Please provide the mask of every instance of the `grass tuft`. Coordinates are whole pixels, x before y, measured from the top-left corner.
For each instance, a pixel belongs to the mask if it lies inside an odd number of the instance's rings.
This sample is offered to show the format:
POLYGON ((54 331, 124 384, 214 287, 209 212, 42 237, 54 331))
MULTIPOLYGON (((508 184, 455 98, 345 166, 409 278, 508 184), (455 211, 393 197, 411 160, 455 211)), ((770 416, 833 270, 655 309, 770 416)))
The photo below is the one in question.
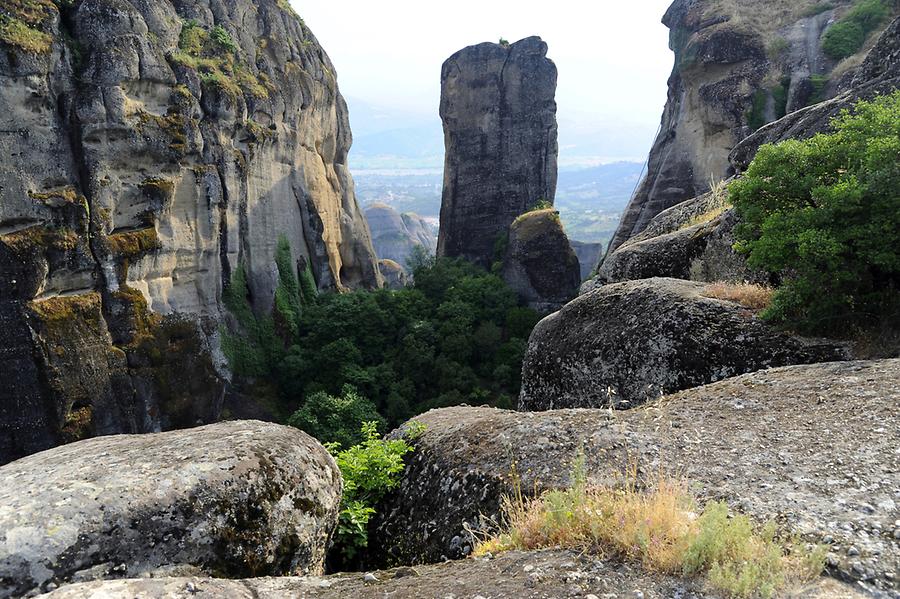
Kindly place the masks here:
POLYGON ((731 598, 773 597, 786 587, 809 581, 822 573, 825 549, 818 547, 808 550, 792 540, 785 545, 777 538, 774 523, 758 529, 747 516, 730 514, 727 505, 721 502, 710 502, 701 511, 684 482, 661 478, 646 491, 632 479, 621 488, 591 487, 587 485, 582 463, 575 467, 574 482, 568 489, 548 491, 537 497, 525 499, 519 489, 502 501, 506 525, 501 533, 480 540, 474 552, 476 556, 511 550, 530 550, 555 547, 614 554, 622 558, 640 562, 645 569, 661 573, 703 578, 710 589, 731 598))
POLYGON ((775 292, 773 288, 756 284, 744 283, 732 283, 719 282, 708 285, 702 293, 706 297, 739 303, 746 308, 754 310, 761 310, 770 306, 775 292))

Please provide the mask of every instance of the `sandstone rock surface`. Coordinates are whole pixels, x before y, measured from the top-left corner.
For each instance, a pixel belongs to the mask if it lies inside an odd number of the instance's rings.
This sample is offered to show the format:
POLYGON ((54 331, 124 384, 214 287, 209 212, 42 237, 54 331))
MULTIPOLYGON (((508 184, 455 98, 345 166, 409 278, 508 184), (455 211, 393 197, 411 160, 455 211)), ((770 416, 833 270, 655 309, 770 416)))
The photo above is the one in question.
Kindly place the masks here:
POLYGON ((4 19, 17 19, 24 36, 0 36, 0 154, 11 159, 0 160, 0 319, 11 338, 0 351, 0 463, 81 436, 119 432, 144 432, 214 420, 221 404, 222 385, 218 333, 224 317, 222 293, 237 268, 244 267, 256 309, 270 307, 278 277, 273 255, 280 236, 288 238, 294 261, 309 261, 319 288, 373 288, 381 285, 375 256, 346 163, 351 139, 346 105, 338 89, 333 65, 311 32, 285 2, 278 0, 83 0, 79 2, 26 1, 3 4, 4 19), (170 382, 193 377, 185 345, 202 354, 203 388, 191 396, 170 382), (194 322, 193 332, 175 322, 178 338, 158 329, 170 316, 194 322), (72 388, 67 376, 80 378, 75 387, 97 389, 89 398, 72 388))
POLYGON ((654 278, 607 285, 581 296, 538 323, 530 336, 523 365, 519 407, 525 411, 575 407, 631 407, 666 394, 769 367, 846 359, 847 350, 834 342, 804 339, 783 333, 764 323, 750 310, 737 303, 705 297, 706 284, 674 279, 654 278))
POLYGON ((718 0, 675 0, 662 20, 670 30, 670 46, 676 57, 669 83, 668 100, 662 116, 660 130, 651 150, 647 175, 627 207, 609 248, 610 253, 645 228, 652 218, 665 209, 709 191, 710 185, 733 174, 728 156, 735 146, 761 126, 840 92, 839 81, 851 76, 845 69, 859 63, 870 47, 866 45, 853 57, 840 63, 828 58, 822 51, 823 33, 851 8, 851 3, 834 3, 813 11, 814 1, 756 0, 741 2, 722 2, 718 0))
MULTIPOLYGON (((399 599, 432 599, 489 597, 493 599, 582 599, 591 595, 599 597, 618 597, 624 592, 640 592, 645 599, 715 599, 694 583, 646 573, 636 566, 569 551, 510 552, 493 559, 467 560, 414 568, 404 567, 372 574, 378 580, 366 583, 360 573, 321 577, 260 578, 235 581, 204 578, 163 578, 97 582, 67 586, 45 596, 50 599, 190 599, 200 593, 224 599, 281 599, 285 597, 300 597, 306 599, 381 599, 388 597, 399 599)), ((867 596, 853 587, 832 580, 824 579, 793 595, 794 599, 861 599, 867 596)))
POLYGON ((231 577, 321 573, 328 541, 336 523, 341 493, 341 476, 331 456, 314 439, 296 429, 252 421, 234 421, 187 430, 154 434, 99 437, 48 450, 0 467, 0 597, 17 597, 36 590, 48 590, 69 582, 170 572, 202 573, 231 577))
POLYGON ((365 208, 365 215, 371 230, 374 248, 379 259, 393 261, 401 266, 405 267, 416 246, 423 247, 431 256, 436 252, 437 240, 433 227, 420 216, 414 213, 400 213, 391 206, 381 203, 375 203, 365 208))
POLYGON ((507 283, 518 295, 521 301, 540 313, 547 313, 557 310, 576 296, 581 278, 578 258, 571 247, 557 212, 552 209, 530 211, 517 218, 509 228, 508 243, 500 274, 507 283))
POLYGON ((395 261, 387 259, 383 259, 379 261, 379 268, 385 283, 386 287, 396 290, 404 288, 408 283, 409 278, 403 267, 395 261))
POLYGON ((761 129, 739 143, 729 155, 734 170, 743 171, 748 167, 760 146, 789 139, 805 139, 830 130, 831 120, 860 100, 870 100, 878 96, 891 93, 900 87, 900 17, 896 17, 881 35, 860 66, 849 80, 847 89, 833 98, 792 113, 761 129))
POLYGON ((441 117, 443 121, 446 148, 440 227, 437 252, 439 256, 462 257, 489 269, 494 259, 494 246, 515 218, 543 200, 552 203, 555 196, 557 177, 556 66, 547 57, 547 45, 538 37, 529 37, 512 44, 484 43, 462 49, 444 62, 441 75, 441 117))
POLYGON ((408 463, 401 486, 383 503, 372 540, 396 562, 427 562, 464 555, 472 546, 465 527, 475 528, 497 519, 501 495, 513 492, 513 467, 525 494, 569 485, 573 461, 583 451, 587 477, 592 484, 620 485, 623 473, 635 465, 651 480, 660 475, 684 478, 700 499, 722 499, 761 522, 773 519, 785 533, 799 535, 804 541, 829 543, 828 572, 896 598, 900 592, 895 574, 900 568, 900 512, 896 494, 900 480, 900 359, 791 366, 752 373, 664 397, 659 401, 628 411, 585 409, 530 413, 471 407, 436 409, 416 418, 425 428, 408 463))
POLYGON ((586 293, 604 284, 656 277, 665 277, 708 282, 718 281, 768 283, 770 278, 766 273, 748 268, 745 257, 732 250, 735 243, 734 229, 740 219, 727 202, 726 191, 709 192, 699 197, 676 205, 662 212, 652 219, 644 230, 626 241, 604 259, 594 277, 581 286, 581 293, 586 293))

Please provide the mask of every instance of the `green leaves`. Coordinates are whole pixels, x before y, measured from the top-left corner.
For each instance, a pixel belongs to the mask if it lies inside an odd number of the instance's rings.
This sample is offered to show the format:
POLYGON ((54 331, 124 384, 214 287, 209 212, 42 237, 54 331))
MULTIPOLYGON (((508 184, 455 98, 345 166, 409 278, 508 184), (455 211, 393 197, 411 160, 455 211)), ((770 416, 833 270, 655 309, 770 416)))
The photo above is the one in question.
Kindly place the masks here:
POLYGON ((803 141, 792 140, 762 147, 744 177, 732 183, 728 193, 743 221, 736 231, 736 250, 748 254, 749 265, 781 274, 784 282, 764 316, 809 332, 834 332, 896 313, 900 278, 900 92, 868 102, 860 102, 833 122, 834 132, 803 141))
MULTIPOLYGON (((343 477, 344 487, 339 523, 334 542, 346 560, 353 560, 361 549, 367 547, 368 535, 368 522, 375 513, 374 507, 387 492, 399 485, 401 474, 404 468, 403 457, 414 449, 404 439, 382 440, 378 435, 376 422, 366 422, 361 425, 362 443, 342 450, 335 444, 330 444, 329 449, 335 457, 343 477)), ((410 425, 417 436, 422 434, 422 426, 410 425)))

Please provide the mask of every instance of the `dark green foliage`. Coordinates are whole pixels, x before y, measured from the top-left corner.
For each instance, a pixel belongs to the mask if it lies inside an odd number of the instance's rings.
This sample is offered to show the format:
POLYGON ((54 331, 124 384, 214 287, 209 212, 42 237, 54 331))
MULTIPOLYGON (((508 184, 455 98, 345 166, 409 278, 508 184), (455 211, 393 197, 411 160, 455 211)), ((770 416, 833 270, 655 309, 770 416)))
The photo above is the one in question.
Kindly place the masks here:
POLYGON ((516 295, 500 278, 462 260, 436 259, 424 254, 414 259, 413 286, 397 291, 388 290, 317 294, 308 266, 297 279, 287 242, 280 239, 275 259, 280 277, 272 315, 264 317, 253 314, 243 270, 238 268, 226 294, 226 304, 238 323, 241 335, 226 335, 224 344, 235 373, 272 382, 278 390, 277 412, 294 415, 292 423, 323 440, 346 439, 347 427, 356 428, 360 419, 377 420, 381 417, 390 428, 430 408, 466 403, 511 406, 519 391, 521 363, 527 338, 539 317, 533 310, 519 306, 516 295), (330 408, 345 415, 329 418, 326 413, 330 408), (353 387, 354 397, 348 399, 347 384, 353 387), (368 412, 366 404, 374 405, 376 412, 368 412))
POLYGON ((824 100, 824 91, 829 82, 828 76, 822 75, 812 75, 810 78, 810 82, 812 86, 812 93, 809 100, 810 104, 818 103, 824 100))
POLYGON ((764 126, 767 122, 765 113, 768 95, 765 89, 759 89, 754 93, 752 107, 747 118, 750 129, 754 131, 764 126))
POLYGON ((762 147, 744 177, 731 185, 729 195, 744 223, 739 227, 737 249, 748 254, 749 265, 782 274, 784 281, 763 316, 806 332, 837 333, 880 320, 896 320, 900 306, 900 190, 900 91, 872 102, 859 102, 852 113, 846 111, 833 123, 835 132, 803 141, 792 140, 762 147))
POLYGON ((777 119, 779 119, 785 116, 787 111, 788 93, 790 87, 791 81, 790 77, 786 77, 781 80, 780 84, 773 88, 772 93, 775 106, 775 115, 777 119))
POLYGON ((885 0, 859 0, 847 15, 828 29, 825 33, 822 40, 822 48, 826 55, 836 60, 842 59, 852 55, 861 49, 867 36, 879 26, 890 14, 890 8, 885 0))
POLYGON ((384 421, 377 412, 375 406, 361 395, 350 385, 345 385, 340 396, 334 396, 322 391, 315 393, 308 397, 302 408, 298 410, 288 419, 287 424, 298 428, 315 437, 324 443, 333 443, 346 448, 360 443, 365 440, 361 432, 362 424, 373 421, 379 429, 384 427, 384 421))

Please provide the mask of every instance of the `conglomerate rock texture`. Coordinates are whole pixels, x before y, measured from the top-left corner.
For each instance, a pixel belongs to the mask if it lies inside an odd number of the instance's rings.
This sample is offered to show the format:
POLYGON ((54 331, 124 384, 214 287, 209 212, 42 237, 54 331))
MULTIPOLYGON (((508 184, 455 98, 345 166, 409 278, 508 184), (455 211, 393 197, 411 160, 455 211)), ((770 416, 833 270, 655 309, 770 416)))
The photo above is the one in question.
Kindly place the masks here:
POLYGON ((351 141, 346 105, 338 90, 333 65, 301 19, 281 0, 73 0, 12 0, 0 6, 4 27, 0 36, 0 162, 0 323, 6 336, 0 352, 0 463, 76 438, 98 434, 150 431, 212 421, 220 411, 223 385, 218 333, 224 320, 222 293, 238 267, 245 269, 254 308, 268 310, 278 279, 273 255, 280 236, 287 238, 295 261, 310 264, 319 288, 378 287, 381 281, 365 220, 357 204, 346 160, 351 141))
POLYGON ((340 473, 333 459, 319 443, 298 429, 252 421, 234 421, 186 430, 152 434, 104 436, 54 448, 0 467, 0 597, 18 597, 35 590, 49 590, 67 582, 175 572, 232 577, 321 573, 328 542, 337 520, 342 488, 340 473))
POLYGON ((544 410, 560 408, 631 407, 670 393, 769 367, 847 359, 848 349, 836 342, 800 338, 780 331, 760 320, 753 311, 737 303, 704 296, 708 284, 668 278, 652 278, 606 285, 579 297, 538 323, 530 336, 523 363, 519 408, 525 410, 544 410))
MULTIPOLYGON (((589 484, 617 486, 631 480, 633 468, 650 485, 661 477, 683 479, 700 500, 726 500, 735 511, 746 513, 759 522, 774 521, 783 533, 828 546, 827 569, 830 574, 891 598, 900 596, 900 501, 897 495, 900 462, 900 359, 791 366, 752 373, 677 393, 632 410, 571 409, 542 412, 520 412, 466 406, 433 410, 414 419, 426 428, 417 439, 400 486, 380 504, 370 542, 384 552, 389 563, 422 563, 463 556, 473 547, 468 529, 490 529, 498 520, 501 497, 518 489, 526 495, 569 485, 574 462, 582 455, 589 484)), ((831 596, 852 597, 854 593, 846 589, 831 596)))
POLYGON ((423 217, 411 212, 401 213, 391 206, 381 203, 375 203, 365 207, 365 216, 369 225, 376 254, 380 260, 390 260, 402 266, 406 266, 416 247, 420 247, 433 256, 436 250, 437 241, 434 229, 423 217))
POLYGON ((529 37, 512 44, 483 43, 463 49, 446 60, 442 67, 440 112, 444 127, 445 151, 444 181, 437 255, 451 257, 462 257, 488 268, 495 259, 494 246, 515 218, 542 201, 552 203, 556 193, 558 149, 555 94, 557 79, 557 67, 547 56, 547 45, 538 37, 529 37))
MULTIPOLYGON (((188 599, 212 596, 223 599, 281 599, 288 597, 307 599, 435 599, 488 597, 492 599, 583 599, 587 597, 643 597, 647 599, 717 599, 716 595, 705 592, 697 582, 647 573, 639 566, 575 551, 546 550, 530 552, 511 552, 489 559, 472 559, 427 566, 403 567, 373 573, 375 580, 366 581, 360 573, 344 574, 322 577, 291 577, 227 580, 193 577, 144 579, 94 582, 67 586, 45 596, 49 599, 188 599)), ((864 599, 869 596, 847 584, 824 578, 796 591, 793 599, 864 599)))
MULTIPOLYGON (((854 56, 839 62, 830 58, 822 51, 822 35, 854 4, 848 0, 824 4, 809 0, 755 0, 736 2, 721 0, 675 0, 662 20, 670 30, 670 47, 675 54, 675 65, 669 80, 668 100, 664 110, 659 133, 650 153, 647 175, 629 203, 609 247, 608 254, 639 232, 661 211, 710 190, 710 185, 733 173, 728 157, 733 148, 762 125, 839 93, 854 74, 853 70, 872 45, 868 43, 854 56)), ((869 39, 876 39, 881 31, 875 31, 869 39)), ((887 21, 878 28, 883 31, 887 21)))
POLYGON ((576 296, 581 278, 579 261, 568 240, 557 212, 552 209, 544 209, 529 212, 517 218, 509 228, 507 250, 499 273, 525 304, 540 313, 547 313, 557 310, 576 296))

